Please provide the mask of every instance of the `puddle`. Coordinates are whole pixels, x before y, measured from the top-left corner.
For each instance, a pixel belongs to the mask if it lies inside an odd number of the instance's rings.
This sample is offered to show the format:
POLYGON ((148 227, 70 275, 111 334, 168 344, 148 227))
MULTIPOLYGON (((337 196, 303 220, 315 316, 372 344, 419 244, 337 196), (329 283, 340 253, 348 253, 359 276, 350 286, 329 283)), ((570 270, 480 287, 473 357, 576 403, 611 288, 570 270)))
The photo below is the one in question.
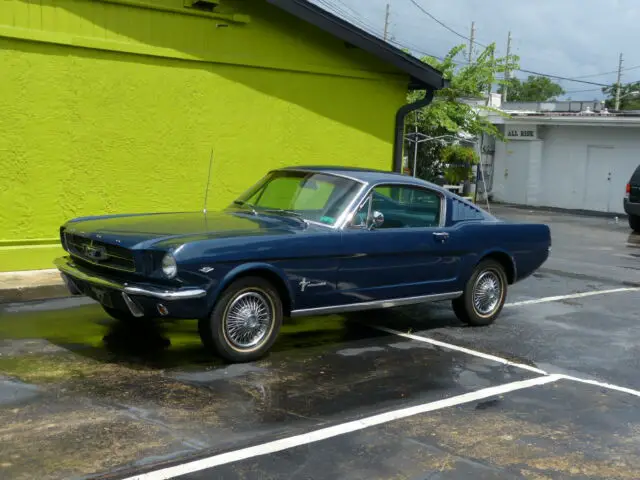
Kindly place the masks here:
POLYGON ((18 404, 32 399, 36 397, 40 394, 39 390, 37 386, 24 383, 4 378, 0 376, 0 406, 6 406, 18 404))

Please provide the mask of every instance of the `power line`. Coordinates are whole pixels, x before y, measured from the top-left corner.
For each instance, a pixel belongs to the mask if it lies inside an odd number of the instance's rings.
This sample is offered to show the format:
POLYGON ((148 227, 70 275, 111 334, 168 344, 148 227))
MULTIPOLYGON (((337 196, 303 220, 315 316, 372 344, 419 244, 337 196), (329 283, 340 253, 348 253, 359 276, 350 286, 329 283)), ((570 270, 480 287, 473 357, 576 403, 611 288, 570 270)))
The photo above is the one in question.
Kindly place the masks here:
POLYGON ((601 86, 602 87, 606 87, 610 85, 604 84, 600 83, 581 80, 578 80, 574 78, 565 77, 556 75, 542 73, 524 69, 517 69, 518 71, 544 77, 554 78, 562 80, 593 85, 601 86))
MULTIPOLYGON (((574 77, 573 78, 579 79, 586 78, 590 78, 600 76, 617 73, 618 71, 619 70, 615 70, 611 71, 594 74, 585 75, 574 77)), ((622 69, 622 71, 627 71, 634 70, 640 68, 640 65, 635 65, 637 66, 627 67, 622 69)))
MULTIPOLYGON (((469 37, 453 29, 430 13, 415 0, 409 0, 412 4, 422 12, 444 28, 458 36, 468 41, 472 41, 469 37)), ((524 73, 528 73, 541 76, 579 83, 589 84, 601 86, 608 86, 608 85, 576 79, 577 78, 572 78, 555 75, 536 72, 524 69, 514 69, 524 73)), ((488 46, 476 41, 475 43, 486 48, 488 46)))
MULTIPOLYGON (((315 0, 324 7, 330 10, 333 10, 341 15, 346 20, 370 33, 374 34, 380 38, 384 38, 384 32, 375 27, 363 20, 357 17, 358 14, 351 8, 343 2, 339 0, 334 0, 346 8, 334 4, 330 1, 326 0, 315 0), (353 14, 346 11, 348 8, 353 14)), ((392 35, 388 35, 388 42, 400 48, 406 48, 422 55, 433 57, 439 60, 443 61, 444 57, 439 56, 429 52, 424 51, 421 47, 411 43, 402 43, 395 40, 392 35)), ((455 64, 467 65, 467 62, 460 62, 455 64)))
MULTIPOLYGON (((414 0, 409 0, 412 4, 422 12, 444 28, 456 35, 468 41, 471 39, 467 36, 458 32, 434 16, 430 13, 414 0)), ((488 46, 478 42, 474 42, 479 45, 486 48, 488 46)))
POLYGON ((601 89, 599 88, 595 88, 597 89, 589 89, 577 90, 573 90, 565 91, 564 95, 568 94, 579 93, 591 92, 596 91, 601 92, 601 89))
MULTIPOLYGON (((384 33, 366 22, 357 17, 358 13, 341 0, 316 0, 321 5, 340 14, 345 19, 357 26, 384 39, 384 33), (350 10, 354 15, 350 14, 346 9, 350 10), (335 4, 334 2, 338 2, 341 6, 335 4)), ((556 75, 537 72, 525 69, 514 69, 521 72, 539 76, 589 85, 595 85, 601 87, 607 87, 611 85, 583 80, 579 78, 587 78, 591 76, 597 76, 606 74, 607 73, 589 75, 580 77, 567 77, 556 75)), ((401 43, 389 37, 387 41, 400 48, 406 48, 420 54, 438 59, 443 61, 444 57, 432 54, 423 50, 415 44, 407 43, 401 43)), ((424 9, 423 7, 414 0, 408 0, 413 4, 422 12, 437 23, 461 38, 470 41, 470 37, 456 31, 424 9)), ((453 63, 457 66, 471 64, 468 62, 459 61, 453 63)), ((486 48, 488 46, 474 40, 474 44, 481 46, 486 48)), ((629 67, 624 71, 640 68, 640 64, 637 66, 629 67)), ((617 73, 617 71, 607 72, 609 73, 617 73)))

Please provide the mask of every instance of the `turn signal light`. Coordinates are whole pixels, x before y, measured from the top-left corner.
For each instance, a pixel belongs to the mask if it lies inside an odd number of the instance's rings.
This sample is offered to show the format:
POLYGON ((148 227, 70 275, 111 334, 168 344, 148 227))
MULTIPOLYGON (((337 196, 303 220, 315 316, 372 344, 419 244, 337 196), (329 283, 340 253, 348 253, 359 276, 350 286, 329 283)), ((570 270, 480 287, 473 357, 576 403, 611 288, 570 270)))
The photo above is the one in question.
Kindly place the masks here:
POLYGON ((630 198, 631 189, 631 185, 629 182, 626 186, 625 198, 628 199, 630 198))

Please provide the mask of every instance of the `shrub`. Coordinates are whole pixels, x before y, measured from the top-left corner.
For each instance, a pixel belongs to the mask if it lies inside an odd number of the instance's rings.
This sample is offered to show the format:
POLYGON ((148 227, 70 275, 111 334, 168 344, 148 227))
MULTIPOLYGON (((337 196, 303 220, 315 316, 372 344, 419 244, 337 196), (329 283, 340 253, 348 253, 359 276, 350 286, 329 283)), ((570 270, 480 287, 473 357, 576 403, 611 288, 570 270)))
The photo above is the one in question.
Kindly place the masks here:
POLYGON ((473 148, 456 145, 449 145, 442 150, 442 163, 446 164, 444 175, 447 181, 451 184, 458 184, 472 178, 473 170, 473 166, 479 163, 479 157, 477 153, 473 148))

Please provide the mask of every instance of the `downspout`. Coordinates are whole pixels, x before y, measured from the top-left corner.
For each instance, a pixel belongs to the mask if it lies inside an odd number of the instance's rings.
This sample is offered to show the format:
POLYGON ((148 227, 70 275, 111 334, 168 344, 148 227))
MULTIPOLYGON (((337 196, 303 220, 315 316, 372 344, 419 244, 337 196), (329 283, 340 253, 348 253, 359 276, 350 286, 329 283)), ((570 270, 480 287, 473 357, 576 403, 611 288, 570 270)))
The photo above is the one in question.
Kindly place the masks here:
POLYGON ((396 115, 395 128, 395 134, 393 156, 393 171, 395 172, 402 173, 403 153, 405 121, 407 115, 411 112, 424 107, 430 104, 434 97, 435 89, 431 88, 426 90, 426 93, 424 98, 403 106, 399 109, 396 115))

